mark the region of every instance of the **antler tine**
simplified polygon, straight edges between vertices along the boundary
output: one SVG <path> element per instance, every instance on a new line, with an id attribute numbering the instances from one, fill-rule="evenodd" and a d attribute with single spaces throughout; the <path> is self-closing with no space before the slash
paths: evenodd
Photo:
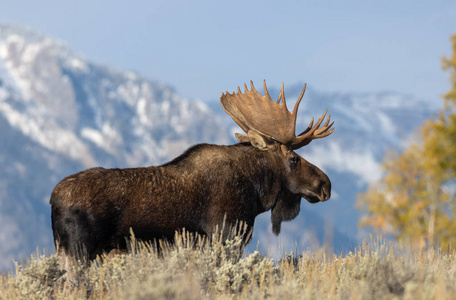
<path id="1" fill-rule="evenodd" d="M 250 83 L 251 87 L 251 91 L 257 92 L 251 79 Z"/>
<path id="2" fill-rule="evenodd" d="M 281 91 L 279 95 L 279 97 L 277 101 L 277 104 L 281 104 L 280 101 L 282 98 L 282 104 L 285 105 L 286 108 L 286 102 L 284 92 L 284 84 L 282 81 Z"/>
<path id="3" fill-rule="evenodd" d="M 292 149 L 297 149 L 302 147 L 310 143 L 314 139 L 322 138 L 331 134 L 334 130 L 334 128 L 331 128 L 334 123 L 329 124 L 330 120 L 330 115 L 328 115 L 328 118 L 324 125 L 320 129 L 320 126 L 324 119 L 327 113 L 327 110 L 325 110 L 324 114 L 321 116 L 315 125 L 313 125 L 313 118 L 311 123 L 307 129 L 296 138 L 296 142 L 292 144 Z"/>
<path id="4" fill-rule="evenodd" d="M 331 115 L 328 115 L 328 119 L 327 120 L 323 126 L 323 127 L 316 130 L 315 133 L 316 134 L 318 135 L 319 134 L 323 132 L 326 132 L 334 123 L 335 122 L 330 123 L 332 124 L 328 126 L 328 125 L 330 121 Z"/>
<path id="5" fill-rule="evenodd" d="M 297 119 L 297 116 L 298 108 L 306 90 L 306 88 L 307 84 L 305 83 L 304 82 L 304 86 L 302 91 L 297 101 L 296 102 L 292 112 L 294 118 Z M 311 124 L 313 124 L 313 117 L 312 120 Z M 312 125 L 309 126 L 312 127 Z M 309 130 L 311 129 L 309 128 L 308 128 Z"/>
<path id="6" fill-rule="evenodd" d="M 319 138 L 324 137 L 330 134 L 334 131 L 334 128 L 328 127 L 327 128 L 323 128 L 316 131 L 315 138 Z M 329 125 L 332 126 L 334 122 Z"/>
<path id="7" fill-rule="evenodd" d="M 303 97 L 306 90 L 306 88 L 307 84 L 305 83 L 304 82 L 304 86 L 302 91 L 296 103 L 295 104 L 294 108 L 292 112 L 293 112 L 293 114 L 297 115 L 298 108 L 301 101 Z"/>
<path id="8" fill-rule="evenodd" d="M 305 134 L 311 130 L 313 126 L 314 118 L 312 117 L 311 121 L 308 127 L 300 134 L 297 136 L 303 136 L 301 135 Z"/>
<path id="9" fill-rule="evenodd" d="M 323 132 L 317 135 L 315 135 L 314 139 L 317 139 L 325 137 L 333 133 L 334 129 L 335 128 L 330 128 L 330 131 L 329 129 L 328 131 L 329 127 L 326 132 Z"/>
<path id="10" fill-rule="evenodd" d="M 264 86 L 265 96 L 270 98 L 270 97 L 266 84 L 266 80 L 264 80 Z"/>
<path id="11" fill-rule="evenodd" d="M 317 122 L 307 134 L 307 135 L 311 135 L 312 134 L 319 128 L 325 117 L 327 113 L 327 110 L 325 110 L 324 114 L 319 118 Z"/>
<path id="12" fill-rule="evenodd" d="M 327 125 L 328 127 L 328 125 L 330 121 L 331 115 L 328 115 L 327 121 L 325 123 L 322 128 L 325 128 Z M 323 115 L 322 119 L 322 121 L 324 117 Z M 325 113 L 326 115 L 326 110 Z"/>

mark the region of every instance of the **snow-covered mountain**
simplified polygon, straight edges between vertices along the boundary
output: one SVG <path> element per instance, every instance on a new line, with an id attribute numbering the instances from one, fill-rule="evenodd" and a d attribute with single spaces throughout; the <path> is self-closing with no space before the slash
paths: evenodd
<path id="1" fill-rule="evenodd" d="M 176 157 L 190 145 L 201 142 L 221 144 L 233 143 L 234 124 L 215 102 L 206 103 L 185 99 L 167 85 L 146 79 L 135 73 L 119 71 L 93 63 L 81 56 L 74 54 L 65 44 L 21 26 L 0 23 L 0 269 L 11 265 L 12 261 L 26 257 L 38 247 L 53 251 L 49 199 L 50 193 L 59 180 L 70 174 L 93 166 L 120 167 L 156 165 Z M 333 183 L 333 198 L 326 203 L 311 205 L 303 202 L 300 215 L 293 221 L 283 224 L 281 237 L 275 238 L 270 231 L 269 212 L 258 218 L 250 249 L 255 249 L 259 239 L 261 249 L 272 248 L 280 244 L 283 249 L 308 248 L 321 242 L 324 236 L 329 237 L 337 251 L 356 244 L 359 236 L 357 228 L 358 213 L 354 206 L 356 195 L 367 183 L 379 177 L 379 164 L 386 147 L 402 147 L 416 127 L 438 109 L 437 105 L 408 96 L 391 93 L 373 94 L 326 94 L 309 89 L 301 105 L 297 128 L 306 128 L 312 116 L 319 117 L 326 107 L 335 122 L 336 132 L 329 137 L 312 143 L 300 151 L 303 156 L 327 172 Z M 297 99 L 302 85 L 286 86 L 287 100 Z"/>

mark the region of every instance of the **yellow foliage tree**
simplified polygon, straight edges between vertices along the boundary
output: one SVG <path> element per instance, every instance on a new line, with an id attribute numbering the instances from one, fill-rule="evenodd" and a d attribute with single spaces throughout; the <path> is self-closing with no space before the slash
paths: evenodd
<path id="1" fill-rule="evenodd" d="M 385 156 L 383 167 L 385 174 L 381 181 L 371 185 L 365 193 L 358 195 L 358 208 L 365 213 L 360 222 L 360 227 L 370 226 L 376 231 L 389 235 L 393 235 L 397 240 L 410 242 L 413 246 L 424 247 L 435 247 L 446 249 L 452 245 L 456 247 L 456 201 L 455 197 L 456 179 L 456 34 L 452 37 L 453 51 L 451 58 L 443 58 L 443 69 L 450 71 L 452 90 L 443 96 L 445 105 L 436 121 L 428 120 L 423 124 L 419 133 L 419 141 L 412 144 L 400 154 L 390 152 Z"/>

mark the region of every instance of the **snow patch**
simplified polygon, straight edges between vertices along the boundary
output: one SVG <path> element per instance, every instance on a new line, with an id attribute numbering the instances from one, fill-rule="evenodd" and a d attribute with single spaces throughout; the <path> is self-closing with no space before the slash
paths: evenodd
<path id="1" fill-rule="evenodd" d="M 342 172 L 350 172 L 356 174 L 359 178 L 361 183 L 372 183 L 379 180 L 381 177 L 381 164 L 376 160 L 374 155 L 372 152 L 349 149 L 349 150 L 341 148 L 340 144 L 328 141 L 329 146 L 324 147 L 319 145 L 314 147 L 312 152 L 306 155 L 312 163 L 324 169 L 324 168 L 331 169 Z"/>
<path id="2" fill-rule="evenodd" d="M 71 57 L 68 61 L 69 66 L 75 70 L 80 72 L 83 73 L 87 73 L 89 72 L 89 68 L 86 62 L 79 58 L 75 57 Z"/>
<path id="3" fill-rule="evenodd" d="M 394 136 L 396 135 L 396 127 L 388 115 L 387 115 L 384 113 L 380 112 L 376 114 L 381 124 L 382 129 L 387 135 Z"/>
<path id="4" fill-rule="evenodd" d="M 97 146 L 102 147 L 104 142 L 103 136 L 101 132 L 92 128 L 86 128 L 88 127 L 81 129 L 81 136 L 86 139 L 92 142 L 97 145 Z"/>
<path id="5" fill-rule="evenodd" d="M 92 128 L 86 127 L 81 130 L 81 136 L 86 139 L 90 141 L 100 148 L 111 154 L 115 154 L 117 150 L 117 145 L 121 145 L 123 142 L 121 135 L 107 122 L 105 122 L 102 127 L 101 131 Z"/>
<path id="6" fill-rule="evenodd" d="M 76 137 L 74 133 L 69 130 L 62 129 L 51 122 L 46 124 L 47 119 L 43 116 L 39 116 L 31 117 L 26 114 L 23 114 L 15 110 L 7 103 L 1 101 L 0 106 L 0 110 L 11 126 L 19 129 L 22 133 L 41 145 L 45 148 L 62 154 L 72 159 L 80 161 L 85 165 L 93 165 L 95 161 L 84 144 Z"/>

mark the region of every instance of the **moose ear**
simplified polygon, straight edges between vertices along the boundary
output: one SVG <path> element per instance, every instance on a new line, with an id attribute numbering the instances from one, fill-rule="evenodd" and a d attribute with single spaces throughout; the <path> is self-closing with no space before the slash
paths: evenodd
<path id="1" fill-rule="evenodd" d="M 239 133 L 235 133 L 235 136 L 237 140 L 241 143 L 250 142 L 249 137 L 246 135 L 241 134 Z"/>
<path id="2" fill-rule="evenodd" d="M 249 130 L 247 134 L 248 139 L 252 146 L 258 149 L 263 151 L 272 150 L 276 148 L 277 147 L 277 143 L 273 140 L 262 135 L 256 131 L 254 130 Z"/>

